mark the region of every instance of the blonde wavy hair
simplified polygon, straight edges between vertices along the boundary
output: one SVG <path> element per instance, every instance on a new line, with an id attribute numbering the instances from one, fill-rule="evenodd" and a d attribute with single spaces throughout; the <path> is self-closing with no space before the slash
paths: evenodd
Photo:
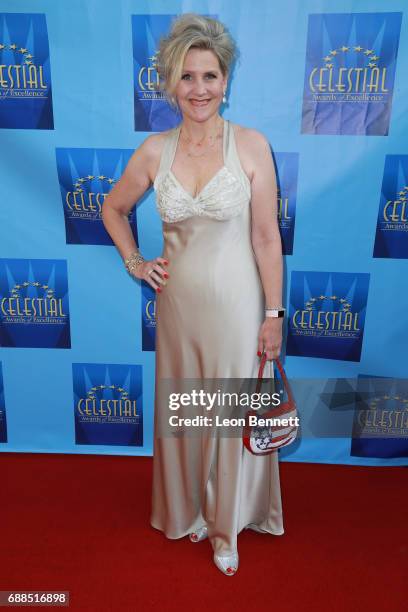
<path id="1" fill-rule="evenodd" d="M 175 92 L 178 83 L 181 77 L 185 57 L 190 48 L 212 50 L 218 59 L 220 69 L 224 77 L 230 73 L 231 66 L 238 57 L 238 50 L 234 41 L 227 29 L 220 21 L 194 13 L 185 13 L 173 21 L 168 35 L 161 37 L 155 64 L 159 77 L 159 84 L 154 88 L 164 93 L 169 103 L 174 109 L 179 110 Z"/>

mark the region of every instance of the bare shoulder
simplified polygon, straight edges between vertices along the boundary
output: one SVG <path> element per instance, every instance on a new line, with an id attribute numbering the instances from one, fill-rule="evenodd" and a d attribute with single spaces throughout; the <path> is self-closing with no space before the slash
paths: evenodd
<path id="1" fill-rule="evenodd" d="M 135 163 L 142 162 L 149 176 L 151 183 L 153 182 L 158 170 L 165 140 L 171 130 L 167 130 L 159 133 L 154 133 L 146 137 L 144 141 L 140 145 L 134 152 L 132 157 Z"/>
<path id="2" fill-rule="evenodd" d="M 269 142 L 263 133 L 253 128 L 248 128 L 238 124 L 234 124 L 236 129 L 235 128 L 235 133 L 236 137 L 240 142 L 244 146 L 248 147 L 251 149 L 264 149 L 269 146 Z"/>
<path id="3" fill-rule="evenodd" d="M 143 142 L 141 146 L 145 147 L 146 154 L 150 156 L 154 156 L 161 153 L 165 140 L 167 136 L 171 130 L 167 130 L 159 133 L 153 133 L 146 138 Z"/>
<path id="4" fill-rule="evenodd" d="M 154 133 L 148 136 L 142 143 L 139 148 L 143 155 L 151 160 L 159 160 L 162 152 L 165 140 L 167 136 L 171 130 L 167 130 L 159 133 Z"/>
<path id="5" fill-rule="evenodd" d="M 251 181 L 261 158 L 271 155 L 269 142 L 263 133 L 253 128 L 250 128 L 234 123 L 234 132 L 238 154 L 244 170 Z"/>

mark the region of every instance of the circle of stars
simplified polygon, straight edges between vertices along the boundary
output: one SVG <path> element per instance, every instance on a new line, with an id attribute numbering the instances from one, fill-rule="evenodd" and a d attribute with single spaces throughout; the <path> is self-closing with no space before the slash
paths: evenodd
<path id="1" fill-rule="evenodd" d="M 350 312 L 351 305 L 345 298 L 341 298 L 337 296 L 333 295 L 334 296 L 327 296 L 322 295 L 309 299 L 305 304 L 305 310 L 313 311 L 317 306 L 316 302 L 321 301 L 327 300 L 338 301 L 341 307 L 341 310 L 345 312 Z"/>
<path id="2" fill-rule="evenodd" d="M 370 407 L 373 409 L 377 409 L 379 403 L 383 401 L 388 401 L 393 400 L 398 401 L 402 403 L 404 409 L 408 409 L 408 398 L 404 398 L 399 395 L 390 395 L 384 394 L 383 396 L 379 396 L 374 398 L 370 401 Z"/>
<path id="3" fill-rule="evenodd" d="M 373 50 L 369 49 L 359 46 L 354 46 L 353 49 L 356 52 L 366 56 L 367 59 L 369 60 L 368 67 L 372 68 L 377 67 L 377 63 L 380 58 L 379 56 L 375 54 Z M 338 49 L 331 50 L 323 59 L 326 63 L 326 68 L 332 68 L 333 66 L 332 60 L 340 53 L 347 53 L 350 49 L 350 47 L 344 45 Z"/>
<path id="4" fill-rule="evenodd" d="M 153 55 L 148 58 L 153 68 L 157 69 L 158 63 L 159 52 L 157 50 Z"/>
<path id="5" fill-rule="evenodd" d="M 98 180 L 106 181 L 111 186 L 116 182 L 115 179 L 102 175 L 89 175 L 85 177 L 78 178 L 76 182 L 74 185 L 78 193 L 79 192 L 80 193 L 84 191 L 83 186 L 85 186 L 86 182 L 89 182 L 95 179 L 100 179 Z"/>
<path id="6" fill-rule="evenodd" d="M 399 197 L 399 201 L 404 202 L 408 201 L 407 200 L 408 188 L 408 186 L 406 186 L 398 193 Z"/>
<path id="7" fill-rule="evenodd" d="M 30 286 L 42 289 L 46 292 L 45 295 L 47 298 L 51 298 L 55 297 L 55 291 L 47 285 L 41 283 L 37 281 L 33 282 L 26 281 L 22 283 L 15 284 L 11 291 L 12 297 L 20 297 L 20 290 L 26 288 Z"/>
<path id="8" fill-rule="evenodd" d="M 0 43 L 0 51 L 7 50 L 15 51 L 16 52 L 21 53 L 23 59 L 22 63 L 29 65 L 33 64 L 33 60 L 34 56 L 33 55 L 29 53 L 28 49 L 22 47 L 18 49 L 16 44 L 11 44 L 7 45 Z"/>
<path id="9" fill-rule="evenodd" d="M 88 400 L 89 399 L 96 399 L 96 393 L 99 391 L 103 392 L 102 391 L 106 389 L 115 390 L 120 393 L 120 399 L 126 400 L 129 396 L 128 392 L 123 388 L 119 386 L 113 384 L 111 385 L 97 385 L 92 387 L 87 393 Z"/>

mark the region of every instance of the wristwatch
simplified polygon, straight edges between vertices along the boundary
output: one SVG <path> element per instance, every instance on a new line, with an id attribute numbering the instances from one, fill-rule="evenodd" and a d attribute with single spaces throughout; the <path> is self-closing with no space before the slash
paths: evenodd
<path id="1" fill-rule="evenodd" d="M 277 307 L 279 308 L 266 308 L 265 311 L 265 315 L 266 317 L 277 318 L 284 318 L 286 309 L 282 307 Z"/>

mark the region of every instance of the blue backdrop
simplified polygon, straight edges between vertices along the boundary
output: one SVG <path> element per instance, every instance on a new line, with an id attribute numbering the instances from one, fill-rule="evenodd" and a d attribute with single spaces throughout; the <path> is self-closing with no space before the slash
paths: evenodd
<path id="1" fill-rule="evenodd" d="M 384 414 L 398 406 L 402 417 L 394 439 L 306 438 L 280 452 L 281 460 L 374 465 L 407 465 L 408 449 L 406 428 L 408 398 L 403 391 L 379 392 L 372 380 L 406 379 L 408 229 L 406 203 L 408 189 L 407 108 L 408 29 L 406 1 L 286 0 L 192 2 L 127 0 L 108 3 L 95 0 L 59 1 L 0 0 L 0 301 L 0 451 L 152 455 L 154 379 L 155 306 L 153 291 L 131 279 L 103 226 L 100 213 L 105 196 L 120 177 L 132 153 L 151 131 L 167 129 L 180 121 L 153 87 L 157 80 L 154 62 L 159 36 L 167 32 L 173 17 L 189 11 L 216 17 L 227 24 L 242 54 L 230 80 L 222 116 L 265 133 L 272 147 L 279 182 L 279 218 L 285 258 L 284 298 L 288 311 L 285 333 L 285 369 L 291 378 L 319 379 L 321 388 L 297 398 L 301 417 L 317 409 L 331 379 L 371 379 L 375 407 Z M 161 226 L 151 189 L 129 216 L 133 233 L 146 259 L 161 254 Z M 390 434 L 384 422 L 376 425 L 378 433 Z"/>

